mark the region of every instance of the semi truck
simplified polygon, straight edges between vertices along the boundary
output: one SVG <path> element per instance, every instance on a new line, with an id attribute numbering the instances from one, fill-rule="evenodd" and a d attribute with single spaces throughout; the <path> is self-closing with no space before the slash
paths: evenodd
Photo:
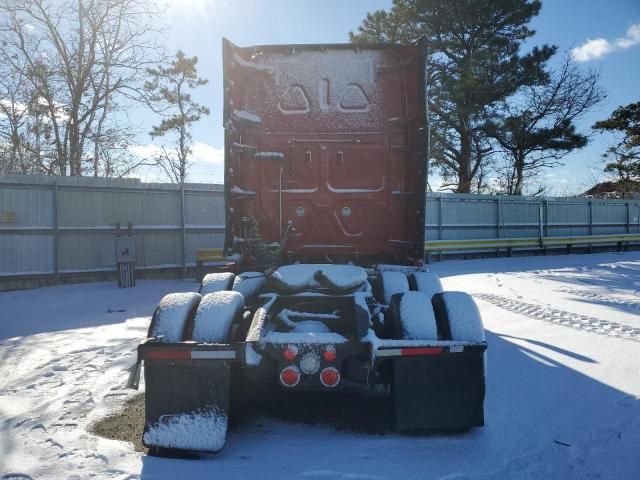
<path id="1" fill-rule="evenodd" d="M 155 451 L 217 452 L 224 447 L 230 413 L 234 408 L 230 393 L 237 382 L 252 383 L 259 389 L 279 388 L 285 402 L 291 391 L 317 392 L 333 402 L 330 392 L 355 386 L 379 388 L 391 395 L 397 430 L 462 429 L 483 426 L 487 345 L 481 317 L 473 299 L 467 293 L 443 291 L 440 280 L 424 266 L 427 125 L 425 92 L 426 52 L 424 43 L 397 45 L 381 44 L 267 45 L 242 48 L 223 38 L 225 163 L 225 262 L 204 277 L 198 291 L 165 295 L 153 313 L 147 338 L 138 346 L 137 378 L 144 364 L 145 402 L 144 445 Z"/>

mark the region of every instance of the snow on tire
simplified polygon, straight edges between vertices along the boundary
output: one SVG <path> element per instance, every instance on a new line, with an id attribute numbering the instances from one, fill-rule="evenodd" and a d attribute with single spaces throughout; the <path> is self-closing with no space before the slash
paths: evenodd
<path id="1" fill-rule="evenodd" d="M 485 341 L 485 333 L 480 313 L 476 304 L 472 297 L 468 294 L 464 292 L 449 291 L 441 294 L 442 302 L 446 310 L 451 335 L 451 339 L 455 341 L 465 341 L 478 342 Z"/>
<path id="2" fill-rule="evenodd" d="M 234 283 L 235 274 L 229 272 L 208 273 L 204 278 L 200 287 L 199 292 L 203 296 L 207 294 L 231 289 Z"/>
<path id="3" fill-rule="evenodd" d="M 243 295 L 245 299 L 249 299 L 258 295 L 258 294 L 266 284 L 266 276 L 261 272 L 243 272 L 235 277 L 232 290 L 239 292 Z"/>
<path id="4" fill-rule="evenodd" d="M 426 293 L 417 291 L 405 292 L 400 298 L 399 303 L 399 314 L 402 331 L 401 335 L 402 339 L 418 340 L 438 340 L 438 334 L 436 320 L 430 297 Z"/>
<path id="5" fill-rule="evenodd" d="M 412 290 L 426 293 L 430 299 L 436 294 L 443 292 L 443 288 L 440 280 L 438 276 L 430 272 L 414 272 L 409 275 L 409 285 Z"/>
<path id="6" fill-rule="evenodd" d="M 385 304 L 389 305 L 393 294 L 402 293 L 409 291 L 409 285 L 407 277 L 403 272 L 393 271 L 384 271 L 380 273 L 381 287 Z"/>
<path id="7" fill-rule="evenodd" d="M 193 315 L 198 305 L 202 298 L 200 294 L 193 292 L 186 292 L 182 293 L 173 293 L 165 295 L 160 301 L 154 313 L 148 332 L 148 337 L 161 337 L 162 343 L 173 343 L 182 341 L 186 326 L 189 320 Z"/>
<path id="8" fill-rule="evenodd" d="M 232 323 L 244 309 L 244 297 L 240 292 L 234 291 L 218 291 L 204 296 L 201 301 L 196 312 L 193 326 L 192 339 L 197 342 L 220 343 L 227 341 Z"/>

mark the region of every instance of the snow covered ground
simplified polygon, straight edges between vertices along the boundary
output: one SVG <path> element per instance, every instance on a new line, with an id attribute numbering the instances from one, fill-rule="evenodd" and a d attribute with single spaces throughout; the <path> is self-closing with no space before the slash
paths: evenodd
<path id="1" fill-rule="evenodd" d="M 124 389 L 127 367 L 133 362 L 135 345 L 144 337 L 156 302 L 167 292 L 196 290 L 195 282 L 167 281 L 141 281 L 135 289 L 120 290 L 112 283 L 73 285 L 26 291 L 0 293 L 0 475 L 2 479 L 273 478 L 338 479 L 426 478 L 441 479 L 640 479 L 640 252 L 455 261 L 434 264 L 431 269 L 442 276 L 445 289 L 473 292 L 485 322 L 489 346 L 486 427 L 462 434 L 403 435 L 385 432 L 350 432 L 346 429 L 265 416 L 242 425 L 230 433 L 224 451 L 207 460 L 160 459 L 136 453 L 128 443 L 99 438 L 87 432 L 88 425 L 121 406 L 132 394 Z M 342 419 L 361 408 L 355 401 L 352 405 L 334 405 Z M 327 396 L 327 411 L 331 412 L 331 396 Z"/>

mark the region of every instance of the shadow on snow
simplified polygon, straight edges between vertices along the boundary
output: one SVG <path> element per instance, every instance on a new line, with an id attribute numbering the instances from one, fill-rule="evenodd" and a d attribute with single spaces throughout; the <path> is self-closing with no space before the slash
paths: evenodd
<path id="1" fill-rule="evenodd" d="M 342 478 L 342 474 L 357 474 L 352 478 L 381 478 L 414 477 L 428 471 L 430 479 L 455 473 L 481 478 L 517 478 L 540 475 L 549 478 L 584 478 L 590 468 L 600 468 L 607 473 L 608 465 L 597 466 L 600 457 L 587 461 L 591 451 L 604 452 L 602 459 L 614 454 L 620 467 L 640 471 L 640 461 L 633 456 L 626 458 L 618 453 L 620 438 L 627 438 L 626 429 L 640 416 L 640 403 L 637 399 L 548 357 L 545 350 L 592 365 L 594 360 L 586 356 L 534 340 L 523 339 L 538 349 L 534 350 L 511 343 L 508 336 L 487 332 L 489 346 L 485 427 L 464 432 L 411 433 L 407 435 L 394 432 L 392 403 L 387 395 L 344 391 L 325 394 L 278 395 L 271 401 L 256 398 L 252 409 L 243 410 L 242 417 L 233 421 L 225 449 L 213 457 L 192 461 L 143 457 L 142 478 L 158 478 L 175 469 L 182 478 L 198 478 L 214 471 L 219 478 L 240 475 L 280 478 L 285 471 L 287 478 Z M 328 476 L 313 476 L 325 470 Z"/>
<path id="2" fill-rule="evenodd" d="M 134 317 L 150 317 L 162 296 L 170 292 L 187 291 L 197 291 L 199 286 L 195 281 L 139 281 L 135 288 L 120 289 L 115 282 L 107 282 L 66 285 L 29 290 L 0 292 L 0 341 L 9 338 L 50 332 L 120 323 Z"/>

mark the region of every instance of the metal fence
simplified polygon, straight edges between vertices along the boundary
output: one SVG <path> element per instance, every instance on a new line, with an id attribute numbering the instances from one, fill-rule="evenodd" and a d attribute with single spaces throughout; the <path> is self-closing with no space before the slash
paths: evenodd
<path id="1" fill-rule="evenodd" d="M 141 271 L 185 267 L 194 264 L 196 249 L 222 245 L 224 236 L 224 199 L 222 185 L 185 184 L 183 188 L 169 184 L 146 184 L 137 179 L 103 179 L 82 177 L 0 176 L 0 289 L 16 278 L 45 276 L 56 281 L 62 276 L 85 273 L 115 272 L 115 246 L 116 222 L 126 228 L 127 223 L 132 223 L 136 247 L 136 268 Z"/>
<path id="2" fill-rule="evenodd" d="M 579 236 L 617 234 L 640 233 L 640 200 L 614 200 L 578 197 L 562 198 L 430 193 L 427 197 L 426 220 L 426 240 L 449 240 Z"/>
<path id="3" fill-rule="evenodd" d="M 224 199 L 222 185 L 185 184 L 183 188 L 169 184 L 147 184 L 135 179 L 104 179 L 80 177 L 19 176 L 0 176 L 0 288 L 20 288 L 19 280 L 39 277 L 55 282 L 61 277 L 115 272 L 115 223 L 132 223 L 136 241 L 136 269 L 140 272 L 171 269 L 185 269 L 194 264 L 197 248 L 222 247 L 224 235 Z M 493 239 L 640 233 L 640 200 L 611 200 L 580 198 L 547 198 L 429 193 L 427 200 L 426 237 L 427 241 L 478 239 Z"/>

